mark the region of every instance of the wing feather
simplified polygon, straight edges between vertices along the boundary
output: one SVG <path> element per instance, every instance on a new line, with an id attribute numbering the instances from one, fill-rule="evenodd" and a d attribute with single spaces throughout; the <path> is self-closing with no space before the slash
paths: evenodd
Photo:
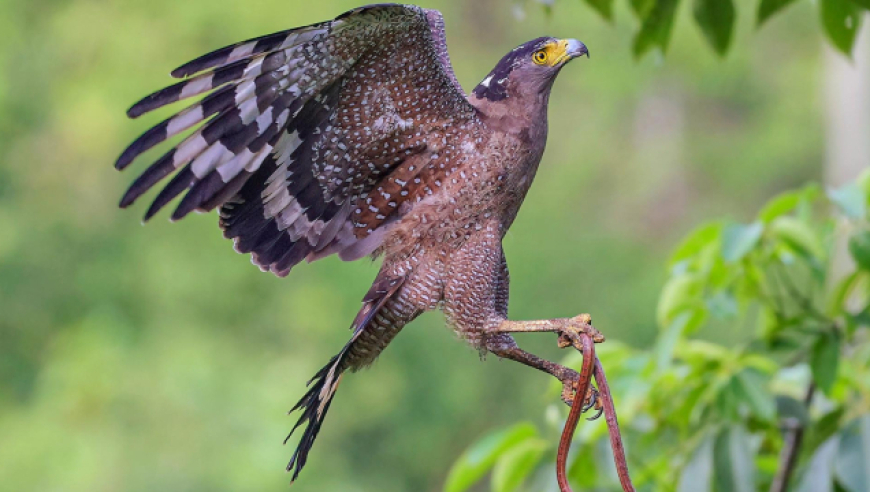
<path id="1" fill-rule="evenodd" d="M 224 66 L 237 61 L 251 58 L 262 53 L 266 53 L 281 49 L 304 44 L 319 35 L 331 23 L 319 23 L 308 26 L 282 31 L 233 44 L 210 52 L 173 70 L 170 74 L 176 78 L 183 78 L 216 67 Z"/>
<path id="2" fill-rule="evenodd" d="M 476 114 L 456 80 L 447 54 L 442 16 L 436 11 L 390 3 L 356 8 L 328 22 L 283 31 L 220 48 L 179 67 L 171 75 L 186 79 L 143 98 L 127 111 L 131 119 L 181 100 L 205 94 L 201 99 L 146 131 L 121 154 L 115 166 L 122 170 L 143 153 L 170 138 L 192 129 L 191 133 L 138 177 L 122 198 L 121 207 L 127 207 L 156 184 L 175 173 L 144 214 L 147 220 L 178 196 L 183 195 L 170 218 L 177 221 L 193 211 L 220 209 L 220 224 L 239 252 L 252 253 L 252 261 L 263 269 L 284 276 L 296 263 L 335 253 L 349 260 L 374 252 L 383 237 L 383 227 L 395 221 L 401 202 L 420 199 L 440 182 L 431 175 L 450 171 L 434 160 L 450 158 L 444 147 L 457 138 L 457 128 L 473 126 Z"/>

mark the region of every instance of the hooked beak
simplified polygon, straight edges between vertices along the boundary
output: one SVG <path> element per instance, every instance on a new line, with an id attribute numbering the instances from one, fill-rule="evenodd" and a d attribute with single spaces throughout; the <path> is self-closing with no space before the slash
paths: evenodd
<path id="1" fill-rule="evenodd" d="M 552 65 L 553 66 L 561 67 L 568 62 L 573 59 L 584 55 L 589 56 L 587 48 L 583 43 L 575 39 L 562 39 L 556 43 L 556 52 L 558 55 Z"/>
<path id="2" fill-rule="evenodd" d="M 585 56 L 589 57 L 589 53 L 587 48 L 585 44 L 575 39 L 568 39 L 567 42 L 566 53 L 570 60 L 571 59 L 585 55 Z"/>

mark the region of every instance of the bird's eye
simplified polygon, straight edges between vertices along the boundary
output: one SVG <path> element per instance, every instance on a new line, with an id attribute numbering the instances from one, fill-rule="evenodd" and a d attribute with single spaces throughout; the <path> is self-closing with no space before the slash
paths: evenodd
<path id="1" fill-rule="evenodd" d="M 541 65 L 543 65 L 547 60 L 548 56 L 546 52 L 542 50 L 538 50 L 540 51 L 536 51 L 533 55 L 533 60 L 536 64 Z"/>

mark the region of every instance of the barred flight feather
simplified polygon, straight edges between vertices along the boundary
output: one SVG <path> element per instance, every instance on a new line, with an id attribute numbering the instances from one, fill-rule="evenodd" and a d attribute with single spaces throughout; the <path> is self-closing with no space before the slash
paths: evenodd
<path id="1" fill-rule="evenodd" d="M 325 22 L 278 32 L 264 36 L 250 39 L 218 49 L 204 55 L 177 68 L 171 72 L 172 77 L 179 78 L 184 78 L 202 71 L 221 66 L 240 60 L 244 60 L 256 55 L 308 42 L 315 36 L 322 33 L 331 23 Z"/>

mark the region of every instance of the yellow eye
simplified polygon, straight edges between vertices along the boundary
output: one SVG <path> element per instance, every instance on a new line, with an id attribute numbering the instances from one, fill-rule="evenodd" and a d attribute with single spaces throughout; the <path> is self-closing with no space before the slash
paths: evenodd
<path id="1" fill-rule="evenodd" d="M 536 64 L 541 65 L 542 65 L 547 62 L 548 57 L 547 53 L 543 50 L 538 50 L 540 51 L 536 51 L 533 55 L 533 60 Z"/>

